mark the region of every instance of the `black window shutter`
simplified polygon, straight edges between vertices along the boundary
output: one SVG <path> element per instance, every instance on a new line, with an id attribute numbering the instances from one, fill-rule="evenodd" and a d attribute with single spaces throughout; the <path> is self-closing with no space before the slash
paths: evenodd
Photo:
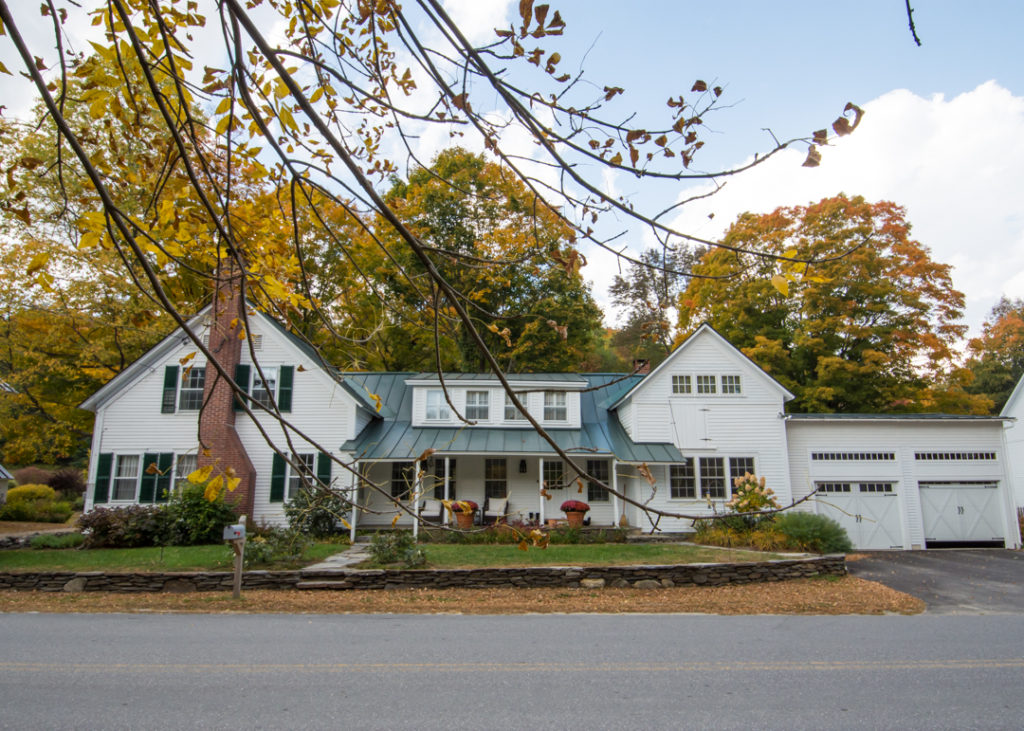
<path id="1" fill-rule="evenodd" d="M 94 504 L 105 503 L 108 501 L 113 457 L 113 453 L 101 453 L 98 458 L 94 492 Z"/>
<path id="2" fill-rule="evenodd" d="M 175 413 L 176 405 L 177 387 L 179 376 L 178 377 L 179 370 L 178 366 L 173 365 L 165 367 L 165 372 L 164 383 L 161 407 L 161 413 Z"/>
<path id="3" fill-rule="evenodd" d="M 238 364 L 235 369 L 235 382 L 244 394 L 248 394 L 250 381 L 250 365 Z M 234 402 L 234 411 L 244 410 L 237 397 Z"/>
<path id="4" fill-rule="evenodd" d="M 158 467 L 158 454 L 152 453 L 146 453 L 143 457 L 141 468 L 141 474 L 139 494 L 139 503 L 150 503 L 154 502 L 155 491 L 157 476 L 152 470 L 152 466 Z"/>
<path id="5" fill-rule="evenodd" d="M 173 453 L 160 453 L 158 461 L 158 466 L 160 474 L 156 475 L 155 494 L 154 498 L 156 502 L 167 502 L 169 496 L 171 485 L 171 470 L 173 462 Z"/>
<path id="6" fill-rule="evenodd" d="M 332 461 L 330 455 L 320 452 L 317 457 L 316 472 L 317 479 L 325 486 L 331 486 Z"/>
<path id="7" fill-rule="evenodd" d="M 273 455 L 272 470 L 269 502 L 283 502 L 286 473 L 286 465 L 285 461 L 281 455 L 274 453 Z"/>
<path id="8" fill-rule="evenodd" d="M 294 374 L 294 366 L 280 366 L 279 371 L 278 398 L 277 402 L 278 408 L 281 412 L 291 412 Z"/>

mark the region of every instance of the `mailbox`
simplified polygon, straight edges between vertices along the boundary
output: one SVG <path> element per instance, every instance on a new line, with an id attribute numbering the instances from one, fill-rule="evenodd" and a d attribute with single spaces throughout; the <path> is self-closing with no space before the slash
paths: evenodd
<path id="1" fill-rule="evenodd" d="M 229 525 L 224 527 L 223 532 L 223 539 L 227 541 L 244 540 L 246 535 L 245 524 L 236 524 L 234 525 Z"/>

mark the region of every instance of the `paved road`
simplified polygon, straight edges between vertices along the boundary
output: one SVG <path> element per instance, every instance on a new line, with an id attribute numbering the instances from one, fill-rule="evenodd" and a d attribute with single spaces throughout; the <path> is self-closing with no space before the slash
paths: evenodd
<path id="1" fill-rule="evenodd" d="M 0 615 L 0 728 L 455 729 L 467 728 L 552 729 L 804 728 L 1019 728 L 1024 714 L 1024 616 L 734 617 L 639 615 L 488 616 L 58 615 Z"/>
<path id="2" fill-rule="evenodd" d="M 875 581 L 925 600 L 929 613 L 1024 613 L 1024 553 L 999 549 L 970 549 L 963 550 L 897 551 L 873 552 L 862 559 L 848 563 L 850 574 Z"/>

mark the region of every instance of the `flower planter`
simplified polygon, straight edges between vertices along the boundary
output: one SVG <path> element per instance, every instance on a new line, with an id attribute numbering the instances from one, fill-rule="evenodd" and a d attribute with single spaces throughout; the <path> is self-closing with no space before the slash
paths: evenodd
<path id="1" fill-rule="evenodd" d="M 572 529 L 577 529 L 582 527 L 584 521 L 585 513 L 578 511 L 570 511 L 566 513 L 568 527 Z"/>
<path id="2" fill-rule="evenodd" d="M 455 510 L 454 514 L 458 528 L 462 530 L 469 530 L 473 528 L 474 512 L 464 512 L 460 510 Z"/>

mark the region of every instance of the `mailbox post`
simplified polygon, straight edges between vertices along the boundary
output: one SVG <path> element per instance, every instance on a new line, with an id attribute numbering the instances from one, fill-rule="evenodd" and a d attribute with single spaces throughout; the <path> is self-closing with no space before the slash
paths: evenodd
<path id="1" fill-rule="evenodd" d="M 245 543 L 246 541 L 246 516 L 242 515 L 240 523 L 223 527 L 223 539 L 231 543 L 235 554 L 234 561 L 233 594 L 233 598 L 238 599 L 241 593 L 241 585 Z"/>

